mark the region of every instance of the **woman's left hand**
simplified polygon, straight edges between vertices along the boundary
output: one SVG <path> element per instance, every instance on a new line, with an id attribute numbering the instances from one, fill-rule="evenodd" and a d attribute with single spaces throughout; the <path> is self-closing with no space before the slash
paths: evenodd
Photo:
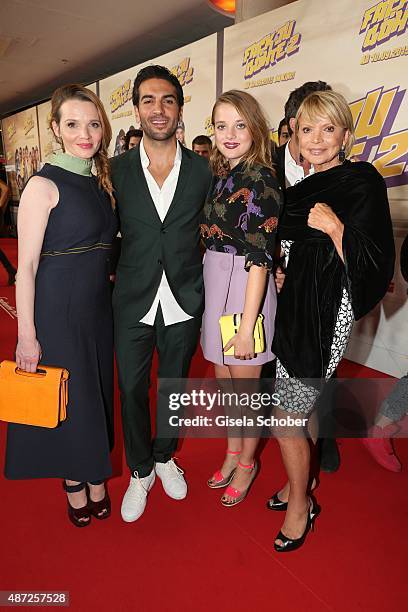
<path id="1" fill-rule="evenodd" d="M 323 203 L 317 203 L 310 210 L 307 223 L 309 227 L 319 230 L 331 236 L 343 225 L 338 217 L 328 205 Z"/>
<path id="2" fill-rule="evenodd" d="M 249 335 L 245 335 L 239 332 L 228 341 L 224 348 L 224 352 L 228 352 L 229 348 L 234 347 L 234 357 L 238 359 L 244 360 L 248 360 L 254 358 L 255 352 L 253 333 Z"/>

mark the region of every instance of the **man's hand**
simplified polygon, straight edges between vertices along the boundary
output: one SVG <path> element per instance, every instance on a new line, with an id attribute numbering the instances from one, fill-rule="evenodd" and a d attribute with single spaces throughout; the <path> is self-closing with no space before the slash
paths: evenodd
<path id="1" fill-rule="evenodd" d="M 284 283 L 286 274 L 285 274 L 280 266 L 279 265 L 276 269 L 275 274 L 275 281 L 276 285 L 277 293 L 280 293 Z"/>

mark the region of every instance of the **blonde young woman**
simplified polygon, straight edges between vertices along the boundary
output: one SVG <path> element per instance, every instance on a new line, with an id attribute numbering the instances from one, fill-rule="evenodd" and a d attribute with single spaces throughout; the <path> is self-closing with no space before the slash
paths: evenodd
<path id="1" fill-rule="evenodd" d="M 112 324 L 108 264 L 110 246 L 117 229 L 108 164 L 107 150 L 111 137 L 111 129 L 101 102 L 93 92 L 79 85 L 67 85 L 56 90 L 52 97 L 51 127 L 64 152 L 56 155 L 28 183 L 21 198 L 18 220 L 19 254 L 16 296 L 18 316 L 17 366 L 28 372 L 35 372 L 38 364 L 59 366 L 69 370 L 69 402 L 67 408 L 67 420 L 55 429 L 9 425 L 5 476 L 11 479 L 62 478 L 68 497 L 68 516 L 76 527 L 89 526 L 92 515 L 101 520 L 110 515 L 110 503 L 103 481 L 111 475 L 110 450 L 113 443 L 113 378 Z M 91 172 L 93 164 L 96 169 L 96 177 Z"/>
<path id="2" fill-rule="evenodd" d="M 280 240 L 288 260 L 285 281 L 279 295 L 273 348 L 277 356 L 277 386 L 282 400 L 275 416 L 297 413 L 296 418 L 309 417 L 323 381 L 331 377 L 345 351 L 353 322 L 368 313 L 385 294 L 394 271 L 394 243 L 385 181 L 371 164 L 364 162 L 352 163 L 346 159 L 351 151 L 354 139 L 353 119 L 348 104 L 342 95 L 333 91 L 311 93 L 301 105 L 296 116 L 296 128 L 301 156 L 314 166 L 315 173 L 287 190 L 285 208 L 280 225 Z M 288 552 L 300 547 L 320 510 L 316 503 L 307 493 L 310 464 L 309 444 L 302 431 L 294 431 L 289 435 L 284 431 L 277 431 L 281 451 L 288 478 L 287 484 L 268 501 L 268 508 L 287 512 L 282 527 L 275 540 L 275 551 Z"/>
<path id="3" fill-rule="evenodd" d="M 258 102 L 246 92 L 231 90 L 221 95 L 214 106 L 212 116 L 215 133 L 215 147 L 210 161 L 215 178 L 205 206 L 202 233 L 206 248 L 204 264 L 205 310 L 203 317 L 201 344 L 205 358 L 214 363 L 216 379 L 227 379 L 237 386 L 240 379 L 251 379 L 256 383 L 249 386 L 256 391 L 262 365 L 275 358 L 271 350 L 276 304 L 276 293 L 274 280 L 271 273 L 281 198 L 271 161 L 271 146 L 266 118 Z M 257 466 L 254 458 L 258 437 L 245 437 L 245 430 L 228 438 L 227 454 L 221 468 L 207 481 L 210 488 L 226 488 L 221 500 L 224 506 L 232 507 L 244 499 L 256 474 Z M 243 313 L 239 332 L 223 347 L 218 320 L 222 314 Z M 255 355 L 253 331 L 259 313 L 264 315 L 266 351 Z M 232 347 L 234 352 L 230 357 L 224 354 Z"/>

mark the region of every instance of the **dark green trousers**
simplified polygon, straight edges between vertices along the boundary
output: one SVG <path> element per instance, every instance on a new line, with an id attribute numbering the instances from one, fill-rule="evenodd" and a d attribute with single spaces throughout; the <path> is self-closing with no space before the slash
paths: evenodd
<path id="1" fill-rule="evenodd" d="M 172 378 L 179 379 L 187 377 L 191 361 L 197 346 L 201 322 L 201 317 L 168 326 L 164 325 L 161 309 L 159 305 L 154 325 L 150 326 L 140 322 L 126 326 L 116 315 L 115 326 L 115 346 L 122 406 L 122 422 L 127 463 L 131 473 L 137 470 L 139 477 L 146 477 L 152 470 L 155 462 L 167 462 L 177 448 L 178 439 L 176 430 L 174 439 L 169 436 L 152 439 L 149 397 L 150 376 L 154 349 L 158 351 L 158 378 Z M 157 405 L 156 424 L 167 416 L 159 415 L 165 403 L 158 401 Z"/>

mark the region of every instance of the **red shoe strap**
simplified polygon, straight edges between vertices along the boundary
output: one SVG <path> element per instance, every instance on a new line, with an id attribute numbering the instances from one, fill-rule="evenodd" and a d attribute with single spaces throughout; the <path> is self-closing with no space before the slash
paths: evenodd
<path id="1" fill-rule="evenodd" d="M 254 467 L 255 463 L 253 462 L 252 464 L 246 465 L 242 464 L 239 460 L 238 464 L 241 468 L 246 469 L 252 469 Z"/>

